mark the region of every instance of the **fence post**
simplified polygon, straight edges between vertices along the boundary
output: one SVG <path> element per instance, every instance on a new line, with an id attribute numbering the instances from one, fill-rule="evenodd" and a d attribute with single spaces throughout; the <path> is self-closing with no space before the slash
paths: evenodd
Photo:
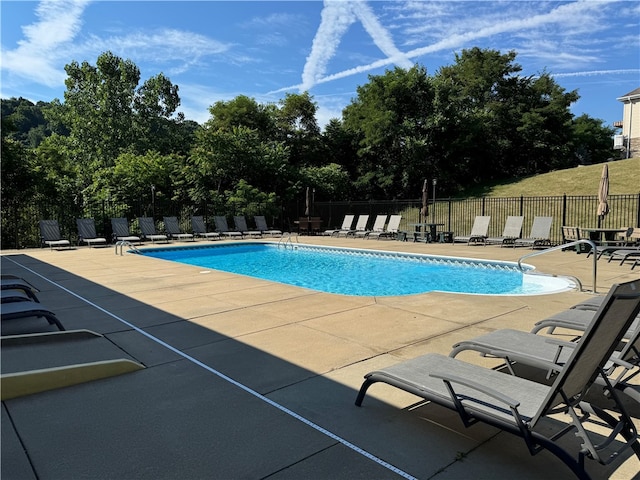
<path id="1" fill-rule="evenodd" d="M 567 197 L 566 192 L 564 195 L 563 193 L 562 212 L 562 224 L 563 226 L 567 225 L 566 219 L 567 207 Z"/>

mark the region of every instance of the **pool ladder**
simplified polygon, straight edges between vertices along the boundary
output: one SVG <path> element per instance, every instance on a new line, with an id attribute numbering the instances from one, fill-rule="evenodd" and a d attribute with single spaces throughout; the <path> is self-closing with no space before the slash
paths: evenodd
<path id="1" fill-rule="evenodd" d="M 290 232 L 287 232 L 283 233 L 278 242 L 277 246 L 279 247 L 281 246 L 286 249 L 288 245 L 289 246 L 293 249 L 295 248 L 292 239 L 293 234 Z M 295 243 L 299 243 L 298 235 L 296 232 L 294 237 L 296 241 Z"/>
<path id="2" fill-rule="evenodd" d="M 591 246 L 592 252 L 596 253 L 596 244 L 590 240 L 583 239 L 549 248 L 539 251 L 530 253 L 521 257 L 518 261 L 518 267 L 523 274 L 534 274 L 536 275 L 558 277 L 558 275 L 538 273 L 525 271 L 521 264 L 522 260 L 531 257 L 559 250 L 564 250 L 569 247 L 576 246 L 580 244 L 587 244 Z M 597 288 L 596 284 L 597 280 L 597 255 L 593 254 L 593 294 L 597 293 Z M 569 278 L 577 283 L 578 287 L 581 292 L 584 291 L 582 284 L 578 278 L 570 275 L 563 275 L 563 277 Z"/>
<path id="3" fill-rule="evenodd" d="M 124 247 L 128 247 L 132 249 L 134 253 L 138 254 L 142 253 L 137 249 L 137 247 L 130 242 L 128 241 L 120 240 L 122 241 L 117 241 L 115 244 L 115 250 L 116 256 L 118 253 L 118 248 L 120 248 L 120 254 L 122 257 L 123 253 L 123 249 Z"/>

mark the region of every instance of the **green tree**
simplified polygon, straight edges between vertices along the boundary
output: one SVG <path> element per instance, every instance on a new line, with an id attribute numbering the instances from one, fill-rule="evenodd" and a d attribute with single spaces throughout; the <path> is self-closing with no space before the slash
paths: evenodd
<path id="1" fill-rule="evenodd" d="M 572 126 L 572 162 L 569 166 L 583 165 L 604 162 L 616 155 L 612 147 L 613 143 L 612 138 L 615 133 L 615 129 L 605 126 L 603 120 L 593 118 L 586 114 L 573 119 Z"/>
<path id="2" fill-rule="evenodd" d="M 423 67 L 415 66 L 408 70 L 397 68 L 380 76 L 369 76 L 369 83 L 357 88 L 358 96 L 343 110 L 344 126 L 357 140 L 359 148 L 360 167 L 355 184 L 358 192 L 368 197 L 403 198 L 414 196 L 419 191 L 423 178 L 434 169 L 429 152 L 432 139 L 428 119 L 432 112 L 432 105 L 435 93 L 432 81 Z"/>

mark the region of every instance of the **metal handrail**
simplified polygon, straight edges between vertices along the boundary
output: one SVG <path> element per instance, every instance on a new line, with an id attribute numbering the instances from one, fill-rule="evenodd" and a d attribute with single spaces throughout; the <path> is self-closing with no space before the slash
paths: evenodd
<path id="1" fill-rule="evenodd" d="M 123 241 L 117 241 L 115 244 L 115 250 L 116 256 L 118 253 L 118 247 L 120 247 L 120 254 L 122 257 L 123 253 L 123 250 L 124 246 L 130 247 L 135 253 L 139 254 L 141 253 L 137 248 L 136 246 L 131 243 L 132 242 L 121 240 Z"/>
<path id="2" fill-rule="evenodd" d="M 293 243 L 291 237 L 292 237 L 292 233 L 290 232 L 286 232 L 281 235 L 277 245 L 278 247 L 282 244 L 286 250 L 287 245 L 291 245 L 292 250 L 294 248 Z M 297 233 L 295 234 L 296 242 L 297 243 L 299 243 L 299 241 Z"/>
<path id="3" fill-rule="evenodd" d="M 581 244 L 587 244 L 591 246 L 593 252 L 596 252 L 596 244 L 590 240 L 582 239 L 568 243 L 567 243 L 539 251 L 530 253 L 521 257 L 518 261 L 518 267 L 522 273 L 526 273 L 522 266 L 521 261 L 527 258 L 559 250 L 563 250 L 569 247 Z M 597 293 L 597 288 L 596 284 L 597 278 L 597 255 L 593 254 L 593 293 Z M 571 277 L 578 281 L 580 291 L 583 291 L 581 282 L 575 277 Z"/>

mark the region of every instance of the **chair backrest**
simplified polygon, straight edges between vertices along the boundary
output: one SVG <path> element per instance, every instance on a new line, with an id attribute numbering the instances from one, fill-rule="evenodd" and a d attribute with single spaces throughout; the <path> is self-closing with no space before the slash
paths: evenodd
<path id="1" fill-rule="evenodd" d="M 398 233 L 397 232 L 399 228 L 402 216 L 400 215 L 391 215 L 387 226 L 387 232 L 396 233 Z"/>
<path id="2" fill-rule="evenodd" d="M 540 409 L 532 420 L 532 426 L 552 408 L 562 403 L 566 403 L 565 399 L 575 402 L 579 401 L 594 381 L 596 377 L 602 370 L 623 337 L 640 311 L 640 279 L 625 283 L 613 285 L 595 315 L 581 339 L 558 375 Z"/>
<path id="3" fill-rule="evenodd" d="M 94 219 L 90 218 L 85 218 L 83 219 L 76 219 L 76 222 L 78 230 L 79 237 L 82 239 L 92 239 L 97 238 L 97 236 Z"/>
<path id="4" fill-rule="evenodd" d="M 384 214 L 386 215 L 377 215 L 372 228 L 372 231 L 376 232 L 380 232 L 384 231 L 384 229 L 387 219 L 388 215 Z"/>
<path id="5" fill-rule="evenodd" d="M 139 224 L 142 234 L 146 236 L 151 235 L 156 235 L 157 233 L 154 222 L 153 218 L 149 217 L 138 217 Z"/>
<path id="6" fill-rule="evenodd" d="M 536 216 L 532 224 L 530 238 L 537 239 L 548 239 L 550 236 L 550 232 L 552 224 L 553 217 L 548 217 Z"/>
<path id="7" fill-rule="evenodd" d="M 355 230 L 359 231 L 363 231 L 366 230 L 367 222 L 368 224 L 369 215 L 360 215 L 357 221 Z"/>
<path id="8" fill-rule="evenodd" d="M 489 216 L 476 216 L 472 228 L 470 235 L 475 236 L 487 236 L 487 234 L 491 217 Z"/>
<path id="9" fill-rule="evenodd" d="M 39 224 L 40 232 L 43 241 L 54 241 L 61 240 L 61 236 L 57 220 L 40 220 Z"/>
<path id="10" fill-rule="evenodd" d="M 264 231 L 269 230 L 266 220 L 265 216 L 254 216 L 254 220 L 256 224 L 257 230 Z"/>
<path id="11" fill-rule="evenodd" d="M 247 231 L 248 231 L 248 227 L 246 222 L 246 218 L 243 216 L 234 216 L 234 222 L 236 229 L 237 230 L 242 232 Z"/>
<path id="12" fill-rule="evenodd" d="M 223 216 L 214 216 L 214 221 L 216 228 L 217 232 L 226 232 L 230 231 L 227 222 L 226 218 Z"/>
<path id="13" fill-rule="evenodd" d="M 194 233 L 201 234 L 206 233 L 206 228 L 203 217 L 201 216 L 192 216 L 191 219 L 192 229 Z"/>
<path id="14" fill-rule="evenodd" d="M 170 234 L 172 234 L 176 235 L 182 233 L 179 226 L 178 222 L 177 217 L 173 216 L 171 217 L 163 217 L 163 219 L 165 226 L 166 231 Z"/>
<path id="15" fill-rule="evenodd" d="M 343 230 L 350 230 L 353 223 L 355 216 L 350 214 L 349 215 L 345 215 L 341 228 Z"/>
<path id="16" fill-rule="evenodd" d="M 116 237 L 125 237 L 130 236 L 128 221 L 126 218 L 111 218 L 111 221 L 113 233 Z"/>
<path id="17" fill-rule="evenodd" d="M 524 217 L 522 216 L 508 216 L 505 225 L 502 237 L 515 238 L 519 238 L 521 235 Z"/>

